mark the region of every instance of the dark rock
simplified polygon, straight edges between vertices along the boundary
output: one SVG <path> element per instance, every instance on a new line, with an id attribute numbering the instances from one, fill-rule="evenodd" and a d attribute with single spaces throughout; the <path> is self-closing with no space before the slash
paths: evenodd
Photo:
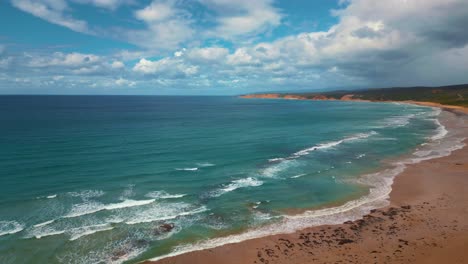
<path id="1" fill-rule="evenodd" d="M 340 245 L 351 243 L 355 242 L 354 241 L 350 239 L 342 239 L 337 243 Z"/>
<path id="2" fill-rule="evenodd" d="M 159 233 L 165 233 L 169 232 L 173 230 L 175 226 L 173 223 L 165 223 L 160 225 L 157 231 Z"/>

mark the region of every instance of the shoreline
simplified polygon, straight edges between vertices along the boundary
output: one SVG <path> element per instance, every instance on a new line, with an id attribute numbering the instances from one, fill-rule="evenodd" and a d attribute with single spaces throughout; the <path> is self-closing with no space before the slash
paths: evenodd
<path id="1" fill-rule="evenodd" d="M 369 235 L 363 236 L 368 230 L 362 228 L 378 225 L 380 231 L 385 223 L 394 221 L 397 215 L 404 215 L 405 219 L 416 211 L 426 210 L 430 194 L 422 197 L 423 204 L 417 204 L 421 199 L 414 199 L 417 195 L 407 186 L 409 181 L 412 184 L 419 183 L 414 179 L 422 177 L 413 175 L 421 173 L 424 168 L 439 164 L 440 160 L 446 161 L 455 158 L 460 158 L 463 170 L 467 168 L 464 162 L 468 162 L 467 147 L 454 151 L 448 156 L 423 160 L 417 163 L 404 165 L 403 172 L 399 171 L 391 178 L 390 191 L 382 195 L 389 198 L 387 204 L 375 205 L 370 207 L 379 209 L 369 209 L 370 213 L 342 224 L 320 225 L 298 229 L 301 231 L 292 231 L 273 232 L 264 236 L 248 238 L 242 241 L 235 241 L 222 245 L 204 248 L 166 257 L 144 263 L 291 263 L 308 263 L 312 261 L 331 262 L 330 257 L 336 261 L 344 261 L 348 262 L 352 261 L 343 257 L 338 257 L 341 249 L 352 250 L 362 249 L 375 235 L 372 231 Z M 407 103 L 440 108 L 453 114 L 456 120 L 466 120 L 465 111 L 459 111 L 458 107 L 454 108 L 447 108 L 441 105 L 427 104 L 423 102 L 414 103 L 409 101 L 395 103 Z M 355 258 L 361 258 L 358 263 L 374 263 L 369 259 L 361 259 L 369 256 L 369 252 L 355 255 Z M 462 222 L 464 230 L 464 237 L 468 237 L 468 223 Z M 426 190 L 418 190 L 417 194 L 422 193 L 428 194 L 433 192 Z M 398 245 L 397 253 L 401 253 L 404 246 Z M 393 224 L 388 226 L 394 231 L 399 229 Z M 404 226 L 409 225 L 403 219 L 400 224 Z M 437 178 L 434 172 L 428 171 L 433 177 Z M 372 258 L 378 254 L 370 252 Z M 451 128 L 452 124 L 443 124 Z M 461 242 L 468 244 L 468 239 Z M 462 208 L 463 210 L 468 212 L 468 208 Z M 468 217 L 468 213 L 465 212 L 464 217 Z M 359 203 L 356 207 L 363 205 Z M 467 135 L 465 130 L 463 135 Z M 380 219 L 376 222 L 372 220 Z M 382 251 L 372 250 L 378 252 Z"/>

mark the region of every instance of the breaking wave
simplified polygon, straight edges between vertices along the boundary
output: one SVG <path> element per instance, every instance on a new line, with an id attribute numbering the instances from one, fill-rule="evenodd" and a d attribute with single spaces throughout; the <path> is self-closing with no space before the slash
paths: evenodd
<path id="1" fill-rule="evenodd" d="M 210 197 L 218 197 L 226 193 L 231 192 L 235 190 L 240 188 L 253 187 L 261 186 L 264 182 L 252 177 L 247 178 L 235 180 L 219 189 L 211 193 Z"/>

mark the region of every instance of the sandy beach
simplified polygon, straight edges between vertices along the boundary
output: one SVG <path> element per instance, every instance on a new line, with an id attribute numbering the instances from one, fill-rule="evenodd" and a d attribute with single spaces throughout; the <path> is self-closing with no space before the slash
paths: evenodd
<path id="1" fill-rule="evenodd" d="M 274 235 L 222 246 L 211 249 L 191 252 L 149 263 L 165 264 L 172 263 L 191 263 L 195 264 L 220 263 L 341 263 L 468 263 L 468 191 L 468 147 L 453 151 L 449 156 L 423 161 L 419 163 L 408 165 L 405 171 L 396 177 L 387 207 L 373 210 L 361 219 L 345 222 L 339 225 L 319 226 L 309 228 L 290 234 Z M 468 135 L 468 119 L 465 110 L 441 108 L 450 111 L 442 113 L 447 117 L 441 121 L 449 131 L 457 130 L 460 136 Z"/>

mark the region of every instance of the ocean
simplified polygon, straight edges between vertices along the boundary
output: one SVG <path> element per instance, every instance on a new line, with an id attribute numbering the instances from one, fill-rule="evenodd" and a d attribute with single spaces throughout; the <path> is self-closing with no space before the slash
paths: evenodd
<path id="1" fill-rule="evenodd" d="M 449 133 L 439 121 L 440 110 L 406 104 L 327 101 L 307 101 L 242 99 L 234 97 L 132 96 L 0 96 L 0 263 L 135 263 L 275 233 L 290 232 L 306 226 L 327 223 L 338 223 L 359 217 L 373 207 L 385 204 L 394 176 L 403 170 L 406 163 L 443 155 L 447 147 L 435 149 Z"/>

